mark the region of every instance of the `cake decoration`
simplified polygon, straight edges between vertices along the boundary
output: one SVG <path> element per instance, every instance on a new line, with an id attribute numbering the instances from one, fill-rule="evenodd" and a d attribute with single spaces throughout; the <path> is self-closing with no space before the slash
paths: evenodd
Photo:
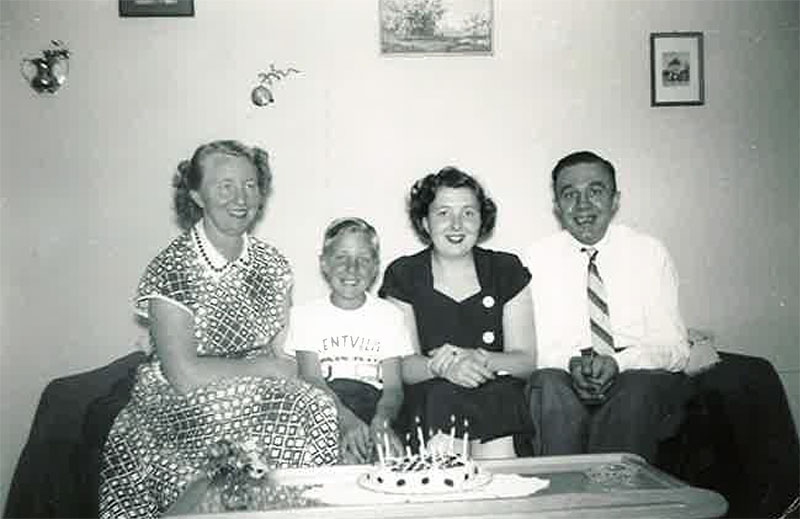
<path id="1" fill-rule="evenodd" d="M 418 417 L 416 431 L 419 444 L 419 453 L 413 454 L 408 444 L 408 434 L 406 438 L 407 443 L 404 454 L 392 457 L 388 442 L 384 436 L 384 445 L 376 445 L 379 462 L 358 478 L 358 483 L 364 488 L 378 492 L 397 494 L 423 494 L 460 492 L 472 490 L 487 484 L 491 479 L 491 474 L 484 470 L 471 459 L 468 452 L 469 434 L 465 432 L 461 453 L 455 453 L 455 417 L 451 417 L 451 428 L 448 442 L 430 443 L 426 445 Z M 465 419 L 464 426 L 466 432 L 468 423 Z"/>

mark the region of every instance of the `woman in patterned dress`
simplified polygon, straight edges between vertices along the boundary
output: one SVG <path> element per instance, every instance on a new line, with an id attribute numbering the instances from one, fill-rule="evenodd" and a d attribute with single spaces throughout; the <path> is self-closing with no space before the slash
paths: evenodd
<path id="1" fill-rule="evenodd" d="M 316 466 L 336 463 L 338 455 L 336 407 L 327 395 L 295 378 L 296 364 L 276 351 L 282 339 L 290 298 L 292 275 L 287 260 L 274 248 L 247 233 L 260 215 L 271 180 L 266 151 L 233 141 L 216 141 L 197 148 L 191 160 L 180 163 L 174 182 L 176 215 L 185 232 L 158 255 L 147 268 L 137 289 L 136 311 L 149 321 L 152 357 L 139 368 L 130 401 L 116 419 L 103 449 L 100 490 L 100 517 L 158 517 L 168 510 L 191 482 L 203 476 L 213 443 L 222 440 L 256 446 L 263 462 L 272 467 Z"/>
<path id="2" fill-rule="evenodd" d="M 511 436 L 516 435 L 523 440 L 531 435 L 532 425 L 524 395 L 524 381 L 534 368 L 535 339 L 531 297 L 527 287 L 531 276 L 516 255 L 478 247 L 477 243 L 492 233 L 497 207 L 473 177 L 453 167 L 447 167 L 416 182 L 410 192 L 409 215 L 416 234 L 428 247 L 415 254 L 398 258 L 387 267 L 379 294 L 394 302 L 403 310 L 416 342 L 416 355 L 404 358 L 403 377 L 406 384 L 406 419 L 411 427 L 418 418 L 424 432 L 441 430 L 447 433 L 454 427 L 456 436 L 463 438 L 467 431 L 472 444 L 473 454 L 479 456 L 513 455 Z M 508 438 L 487 448 L 486 443 L 501 438 Z"/>

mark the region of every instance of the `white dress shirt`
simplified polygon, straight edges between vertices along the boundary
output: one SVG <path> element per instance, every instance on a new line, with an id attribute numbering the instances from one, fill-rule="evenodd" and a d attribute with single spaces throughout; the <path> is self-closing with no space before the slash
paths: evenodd
<path id="1" fill-rule="evenodd" d="M 613 355 L 621 371 L 632 369 L 663 369 L 675 372 L 683 370 L 688 359 L 689 349 L 686 330 L 678 307 L 678 278 L 672 261 L 665 247 L 656 239 L 625 226 L 611 224 L 604 237 L 593 247 L 598 251 L 596 263 L 606 291 L 610 317 L 611 330 L 616 348 L 627 348 Z M 533 277 L 529 286 L 532 291 L 537 342 L 537 368 L 568 368 L 569 358 L 580 354 L 580 348 L 591 347 L 589 319 L 589 305 L 586 291 L 588 255 L 580 250 L 585 246 L 576 240 L 565 230 L 536 242 L 530 247 L 525 259 Z"/>

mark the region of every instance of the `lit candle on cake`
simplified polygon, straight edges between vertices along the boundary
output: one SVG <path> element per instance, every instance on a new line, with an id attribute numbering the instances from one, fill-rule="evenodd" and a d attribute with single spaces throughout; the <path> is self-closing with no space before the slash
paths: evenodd
<path id="1" fill-rule="evenodd" d="M 379 443 L 375 445 L 377 446 L 376 447 L 378 454 L 380 466 L 383 467 L 385 464 L 385 460 L 384 453 L 383 453 L 381 445 Z"/>
<path id="2" fill-rule="evenodd" d="M 469 424 L 467 419 L 465 417 L 464 422 L 464 430 L 462 456 L 465 459 L 467 459 L 469 442 L 469 437 L 468 428 Z"/>
<path id="3" fill-rule="evenodd" d="M 386 455 L 387 457 L 392 456 L 392 452 L 390 447 L 388 435 L 388 422 L 384 420 L 384 429 L 383 438 Z"/>
<path id="4" fill-rule="evenodd" d="M 425 451 L 425 446 L 424 435 L 420 423 L 419 415 L 415 419 L 416 424 L 416 428 L 419 444 L 419 455 L 424 457 Z"/>
<path id="5" fill-rule="evenodd" d="M 405 436 L 405 451 L 406 457 L 411 458 L 412 454 L 410 444 L 410 433 L 406 433 Z"/>
<path id="6" fill-rule="evenodd" d="M 450 453 L 453 454 L 455 453 L 455 427 L 456 419 L 454 415 L 451 415 L 450 441 Z"/>

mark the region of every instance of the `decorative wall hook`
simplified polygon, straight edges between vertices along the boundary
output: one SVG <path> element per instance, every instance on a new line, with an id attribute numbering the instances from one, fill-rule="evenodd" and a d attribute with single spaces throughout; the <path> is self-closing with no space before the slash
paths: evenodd
<path id="1" fill-rule="evenodd" d="M 52 48 L 43 50 L 40 57 L 28 58 L 23 59 L 21 65 L 21 74 L 28 84 L 38 93 L 54 93 L 65 83 L 68 73 L 70 52 L 60 40 L 51 40 Z"/>
<path id="2" fill-rule="evenodd" d="M 259 84 L 251 91 L 251 101 L 257 106 L 265 106 L 275 102 L 274 96 L 272 92 L 273 82 L 279 81 L 292 74 L 299 74 L 300 71 L 292 67 L 285 69 L 279 69 L 275 68 L 274 64 L 270 64 L 270 69 L 266 72 L 261 72 L 258 74 Z"/>

